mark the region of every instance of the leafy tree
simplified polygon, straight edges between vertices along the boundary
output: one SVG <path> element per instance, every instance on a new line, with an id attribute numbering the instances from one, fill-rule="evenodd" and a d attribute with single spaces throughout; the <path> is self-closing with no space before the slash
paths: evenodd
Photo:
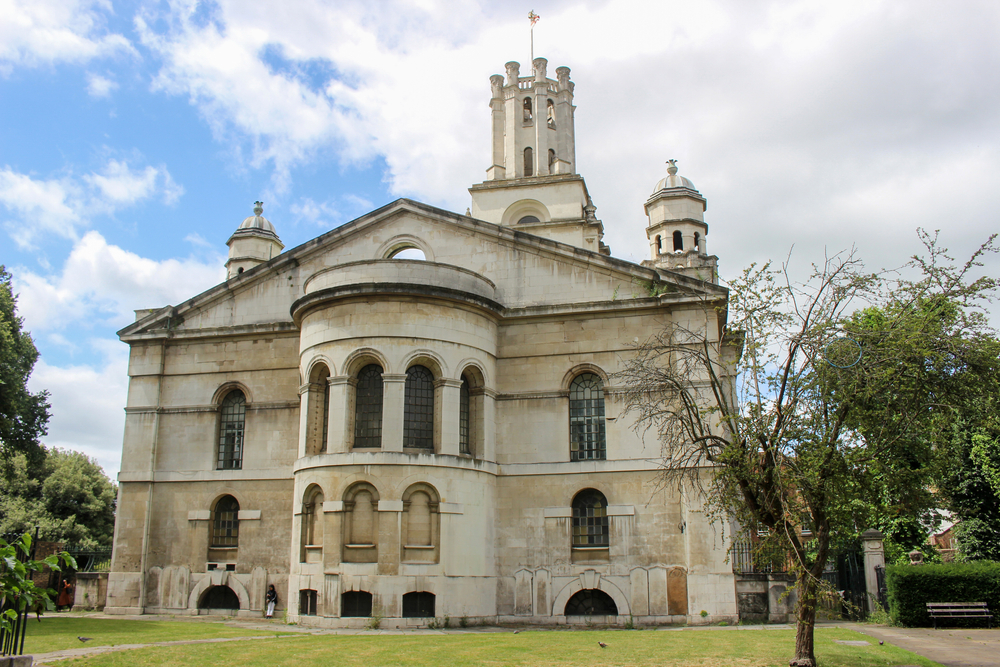
<path id="1" fill-rule="evenodd" d="M 941 479 L 941 489 L 957 523 L 954 530 L 960 559 L 968 561 L 977 560 L 1000 560 L 1000 495 L 992 484 L 989 465 L 982 465 L 981 460 L 993 454 L 997 441 L 981 428 L 970 427 L 968 419 L 961 419 L 955 423 L 951 446 L 947 453 L 944 474 Z"/>
<path id="2" fill-rule="evenodd" d="M 43 391 L 32 394 L 27 390 L 27 382 L 38 356 L 37 351 L 29 333 L 22 330 L 23 318 L 16 315 L 16 297 L 13 293 L 10 273 L 0 264 L 0 465 L 5 471 L 11 457 L 17 453 L 25 454 L 30 465 L 38 465 L 44 456 L 38 439 L 45 434 L 49 413 L 48 392 Z"/>
<path id="3" fill-rule="evenodd" d="M 637 348 L 619 376 L 625 387 L 625 408 L 638 414 L 637 429 L 652 429 L 660 439 L 666 480 L 700 488 L 717 519 L 735 518 L 740 525 L 768 529 L 760 550 L 783 555 L 797 576 L 797 633 L 793 666 L 815 666 L 814 629 L 821 576 L 836 539 L 857 533 L 871 517 L 871 498 L 895 499 L 905 506 L 918 507 L 938 441 L 954 411 L 949 400 L 967 371 L 974 342 L 986 333 L 985 318 L 977 308 L 996 291 L 997 279 L 971 277 L 984 254 L 995 251 L 992 237 L 966 264 L 956 267 L 934 237 L 921 233 L 928 255 L 914 258 L 910 268 L 921 272 L 916 281 L 867 271 L 853 253 L 828 257 L 804 284 L 793 283 L 786 272 L 752 265 L 731 283 L 727 309 L 700 321 L 689 311 Z M 812 528 L 810 538 L 801 534 L 803 523 Z"/>
<path id="4" fill-rule="evenodd" d="M 26 532 L 38 526 L 40 539 L 91 546 L 110 546 L 112 541 L 116 506 L 116 487 L 94 460 L 79 452 L 68 450 L 50 449 L 47 453 L 39 476 L 33 478 L 24 454 L 17 454 L 11 459 L 9 482 L 4 488 L 0 488 L 0 533 Z"/>
<path id="5" fill-rule="evenodd" d="M 51 599 L 55 592 L 51 589 L 36 587 L 31 575 L 46 568 L 59 572 L 65 567 L 75 569 L 77 565 L 72 556 L 65 552 L 51 555 L 42 560 L 31 560 L 26 557 L 31 551 L 31 536 L 25 532 L 19 539 L 8 544 L 4 539 L 0 538 L 0 607 L 3 611 L 0 615 L 0 628 L 9 633 L 13 631 L 12 625 L 18 613 L 30 609 L 54 610 L 55 606 Z"/>

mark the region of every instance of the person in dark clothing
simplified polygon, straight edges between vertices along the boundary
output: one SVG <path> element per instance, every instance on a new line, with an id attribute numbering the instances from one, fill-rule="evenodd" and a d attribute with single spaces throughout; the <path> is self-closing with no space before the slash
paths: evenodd
<path id="1" fill-rule="evenodd" d="M 61 583 L 56 603 L 57 612 L 64 607 L 71 611 L 74 602 L 73 595 L 73 586 L 64 578 Z"/>
<path id="2" fill-rule="evenodd" d="M 274 585 L 269 585 L 269 586 L 265 596 L 266 610 L 266 618 L 272 618 L 274 610 L 278 600 L 278 597 Z"/>

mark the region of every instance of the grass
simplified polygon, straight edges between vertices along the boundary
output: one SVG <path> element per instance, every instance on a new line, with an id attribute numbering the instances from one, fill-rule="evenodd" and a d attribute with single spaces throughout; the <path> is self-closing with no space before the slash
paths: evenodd
<path id="1" fill-rule="evenodd" d="M 234 642 L 143 648 L 63 661 L 58 664 L 77 667 L 191 665 L 302 666 L 319 664 L 335 666 L 372 667 L 404 665 L 465 667 L 469 666 L 580 667 L 584 666 L 763 667 L 787 665 L 794 648 L 793 630 L 760 630 L 624 631 L 600 630 L 564 631 L 479 632 L 447 634 L 353 635 L 305 635 L 248 642 Z M 881 646 L 864 635 L 842 628 L 823 628 L 816 631 L 816 653 L 822 667 L 868 667 L 906 664 L 939 667 L 937 663 L 891 646 Z M 834 643 L 838 639 L 870 641 L 868 646 L 850 646 Z M 608 643 L 606 650 L 599 647 L 598 640 Z"/>
<path id="2" fill-rule="evenodd" d="M 29 619 L 24 648 L 26 654 L 44 653 L 71 648 L 79 648 L 83 645 L 76 637 L 83 636 L 93 638 L 87 645 L 106 646 L 148 643 L 169 641 L 256 636 L 275 636 L 276 632 L 265 632 L 229 626 L 221 622 L 133 620 L 46 615 L 38 623 L 33 617 Z M 122 655 L 131 655 L 130 651 Z"/>

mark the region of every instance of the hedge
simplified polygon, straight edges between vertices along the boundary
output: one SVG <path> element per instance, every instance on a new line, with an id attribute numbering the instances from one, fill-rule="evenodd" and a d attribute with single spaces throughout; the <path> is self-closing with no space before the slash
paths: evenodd
<path id="1" fill-rule="evenodd" d="M 932 622 L 926 610 L 926 602 L 986 602 L 991 612 L 996 615 L 1000 609 L 1000 563 L 991 561 L 980 561 L 968 563 L 958 563 L 911 565 L 889 565 L 886 570 L 890 614 L 894 622 L 906 626 L 930 626 Z M 956 619 L 953 623 L 958 625 L 981 624 L 981 619 Z"/>

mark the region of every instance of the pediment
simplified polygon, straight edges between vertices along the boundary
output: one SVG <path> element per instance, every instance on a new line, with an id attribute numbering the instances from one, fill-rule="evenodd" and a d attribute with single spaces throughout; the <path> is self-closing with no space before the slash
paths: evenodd
<path id="1" fill-rule="evenodd" d="M 290 307 L 320 281 L 336 279 L 340 285 L 354 281 L 370 285 L 381 282 L 407 285 L 407 277 L 385 261 L 400 247 L 420 247 L 428 263 L 421 274 L 442 276 L 443 288 L 453 289 L 467 281 L 473 291 L 489 283 L 492 301 L 505 310 L 523 315 L 539 309 L 546 311 L 574 309 L 649 307 L 674 299 L 724 300 L 726 289 L 678 274 L 653 269 L 527 233 L 402 198 L 287 251 L 180 304 L 155 310 L 118 333 L 123 340 L 226 329 L 234 334 L 267 330 L 278 331 L 295 329 Z"/>

